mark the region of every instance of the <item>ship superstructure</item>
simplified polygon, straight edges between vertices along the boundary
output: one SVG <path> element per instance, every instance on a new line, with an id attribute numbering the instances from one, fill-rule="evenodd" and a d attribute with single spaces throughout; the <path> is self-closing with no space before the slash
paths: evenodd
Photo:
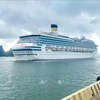
<path id="1" fill-rule="evenodd" d="M 92 40 L 86 39 L 84 38 L 86 37 L 79 38 L 81 39 L 77 38 L 72 38 L 65 36 L 57 34 L 57 30 L 58 26 L 56 24 L 52 24 L 51 27 L 51 32 L 43 32 L 36 34 L 21 36 L 20 37 L 18 41 L 14 47 L 13 46 L 12 51 L 16 60 L 39 60 L 56 59 L 70 59 L 87 58 L 93 58 L 97 52 L 97 46 Z"/>

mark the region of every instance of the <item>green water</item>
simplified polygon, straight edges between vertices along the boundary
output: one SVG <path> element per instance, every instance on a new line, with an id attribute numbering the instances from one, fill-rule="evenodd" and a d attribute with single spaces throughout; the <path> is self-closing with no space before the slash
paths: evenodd
<path id="1" fill-rule="evenodd" d="M 71 60 L 53 61 L 25 61 L 16 62 L 13 58 L 0 58 L 0 100 L 59 100 L 64 97 L 94 82 L 99 75 L 100 77 L 100 58 L 93 59 L 75 60 Z"/>

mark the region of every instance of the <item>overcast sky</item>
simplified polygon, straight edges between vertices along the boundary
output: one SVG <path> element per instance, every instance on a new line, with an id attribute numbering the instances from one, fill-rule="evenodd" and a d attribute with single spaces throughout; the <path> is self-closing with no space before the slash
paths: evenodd
<path id="1" fill-rule="evenodd" d="M 16 42 L 21 34 L 22 35 L 23 35 L 30 32 L 32 33 L 36 32 L 40 29 L 44 31 L 50 31 L 50 25 L 51 23 L 55 23 L 58 24 L 58 33 L 61 34 L 69 36 L 78 37 L 83 35 L 88 38 L 94 40 L 96 44 L 100 45 L 100 0 L 39 0 L 18 0 L 20 1 L 15 0 L 11 0 L 7 1 L 5 0 L 3 1 L 4 0 L 0 1 L 0 45 L 3 45 L 5 50 L 7 50 L 13 46 Z M 100 53 L 100 48 L 99 51 Z"/>

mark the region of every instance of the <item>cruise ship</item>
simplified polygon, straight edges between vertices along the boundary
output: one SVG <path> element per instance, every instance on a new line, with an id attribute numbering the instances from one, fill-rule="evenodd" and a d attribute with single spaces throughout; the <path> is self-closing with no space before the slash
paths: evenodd
<path id="1" fill-rule="evenodd" d="M 91 40 L 84 38 L 86 37 L 77 38 L 73 38 L 66 36 L 61 35 L 57 33 L 57 28 L 59 27 L 55 24 L 51 24 L 51 32 L 42 32 L 42 31 L 38 33 L 36 33 L 29 35 L 20 36 L 18 41 L 12 49 L 12 51 L 16 60 L 49 60 L 66 59 L 74 59 L 89 58 L 93 58 L 97 52 L 97 45 Z"/>

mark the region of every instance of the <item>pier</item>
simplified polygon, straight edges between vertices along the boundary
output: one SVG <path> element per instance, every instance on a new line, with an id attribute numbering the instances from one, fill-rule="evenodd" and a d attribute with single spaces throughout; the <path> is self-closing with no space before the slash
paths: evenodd
<path id="1" fill-rule="evenodd" d="M 76 92 L 60 100 L 100 100 L 100 81 L 98 81 L 94 83 Z"/>

